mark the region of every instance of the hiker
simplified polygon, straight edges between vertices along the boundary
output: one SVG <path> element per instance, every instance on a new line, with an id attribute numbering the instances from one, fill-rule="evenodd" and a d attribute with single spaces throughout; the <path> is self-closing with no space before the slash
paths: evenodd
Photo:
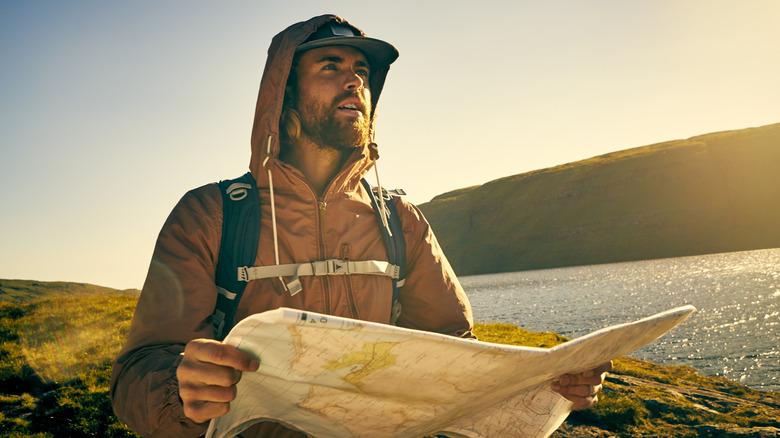
<path id="1" fill-rule="evenodd" d="M 218 340 L 230 325 L 252 314 L 287 307 L 469 338 L 474 338 L 471 306 L 420 209 L 396 196 L 385 196 L 381 187 L 376 198 L 360 179 L 375 166 L 379 155 L 373 140 L 375 110 L 389 67 L 399 54 L 391 44 L 370 38 L 338 16 L 325 15 L 293 25 L 272 39 L 259 93 L 251 141 L 250 178 L 223 185 L 209 184 L 188 192 L 175 207 L 161 230 L 125 346 L 115 360 L 111 382 L 111 397 L 116 414 L 142 436 L 196 437 L 205 432 L 208 420 L 226 414 L 242 372 L 254 371 L 260 366 L 256 359 Z M 251 281 L 238 280 L 244 289 L 235 309 L 218 310 L 218 298 L 239 295 L 218 284 L 226 246 L 235 246 L 226 236 L 234 231 L 222 228 L 229 206 L 254 196 L 259 202 L 259 239 L 257 247 L 247 275 L 258 272 L 259 278 Z M 592 406 L 609 364 L 587 373 L 563 377 L 552 386 L 579 409 Z M 241 436 L 305 436 L 278 423 L 263 422 L 244 432 Z M 348 261 L 365 268 L 366 274 L 336 275 L 337 266 Z M 388 246 L 406 245 L 404 250 L 391 265 Z M 294 276 L 276 274 L 288 266 L 296 267 Z M 390 221 L 403 229 L 400 233 L 389 233 Z M 378 265 L 392 268 L 370 273 Z M 328 272 L 319 272 L 312 260 Z M 389 234 L 403 243 L 387 240 Z M 224 270 L 236 273 L 235 265 Z"/>

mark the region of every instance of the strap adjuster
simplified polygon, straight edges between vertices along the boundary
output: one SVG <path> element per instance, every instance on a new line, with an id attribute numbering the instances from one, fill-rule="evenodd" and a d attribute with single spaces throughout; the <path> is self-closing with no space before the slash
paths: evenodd
<path id="1" fill-rule="evenodd" d="M 238 201 L 244 199 L 247 195 L 249 190 L 251 190 L 252 186 L 245 183 L 237 182 L 232 184 L 227 188 L 226 192 L 229 196 L 232 201 Z"/>
<path id="2" fill-rule="evenodd" d="M 330 259 L 326 261 L 327 265 L 327 275 L 347 275 L 350 273 L 349 266 L 348 262 L 346 261 L 335 259 Z"/>
<path id="3" fill-rule="evenodd" d="M 247 282 L 249 282 L 249 276 L 248 269 L 247 265 L 242 267 L 238 267 L 238 281 Z"/>
<path id="4" fill-rule="evenodd" d="M 311 275 L 319 276 L 330 275 L 346 275 L 350 274 L 349 263 L 350 262 L 336 259 L 330 259 L 322 261 L 315 261 L 308 263 L 311 268 Z M 304 274 L 299 267 L 298 272 L 299 275 Z"/>

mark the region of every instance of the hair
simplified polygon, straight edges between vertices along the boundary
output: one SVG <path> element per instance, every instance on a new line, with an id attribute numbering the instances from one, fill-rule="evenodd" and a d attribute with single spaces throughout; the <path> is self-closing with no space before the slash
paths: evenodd
<path id="1" fill-rule="evenodd" d="M 300 54 L 295 54 L 293 59 L 285 89 L 285 93 L 283 101 L 283 106 L 280 118 L 280 130 L 281 140 L 286 143 L 294 142 L 300 137 L 301 131 L 301 119 L 296 107 L 296 99 L 298 86 L 296 69 L 299 63 L 300 58 Z"/>

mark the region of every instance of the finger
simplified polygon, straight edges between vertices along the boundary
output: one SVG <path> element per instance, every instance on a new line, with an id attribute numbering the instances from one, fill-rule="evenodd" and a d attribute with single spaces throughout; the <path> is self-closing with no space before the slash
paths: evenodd
<path id="1" fill-rule="evenodd" d="M 571 396 L 576 397 L 588 397 L 593 396 L 597 394 L 601 391 L 602 387 L 601 385 L 576 385 L 572 386 L 565 386 L 561 387 L 555 392 L 558 392 L 565 397 Z M 554 391 L 556 389 L 553 387 Z"/>
<path id="2" fill-rule="evenodd" d="M 598 400 L 598 396 L 590 396 L 586 397 L 570 397 L 572 398 L 567 397 L 572 403 L 572 410 L 578 410 L 587 409 L 592 407 L 596 404 Z"/>
<path id="3" fill-rule="evenodd" d="M 612 360 L 608 362 L 603 364 L 597 367 L 592 370 L 590 370 L 593 376 L 596 376 L 603 375 L 613 369 L 613 365 Z"/>
<path id="4" fill-rule="evenodd" d="M 195 422 L 198 423 L 203 423 L 211 419 L 223 416 L 229 412 L 230 407 L 229 403 L 217 402 L 194 402 L 192 403 L 185 403 L 183 406 L 184 414 Z"/>
<path id="5" fill-rule="evenodd" d="M 600 385 L 606 377 L 606 373 L 612 369 L 612 362 L 610 361 L 593 369 L 584 372 L 580 374 L 572 375 L 572 385 Z"/>
<path id="6" fill-rule="evenodd" d="M 558 382 L 560 386 L 565 387 L 576 384 L 577 382 L 577 376 L 575 375 L 569 374 L 565 374 L 559 378 Z"/>
<path id="7" fill-rule="evenodd" d="M 572 409 L 577 410 L 586 409 L 596 404 L 598 397 L 596 394 L 602 388 L 591 387 L 582 385 L 576 386 L 562 386 L 557 382 L 553 382 L 551 389 L 557 392 L 572 403 Z"/>
<path id="8" fill-rule="evenodd" d="M 211 385 L 187 384 L 186 383 L 179 386 L 179 392 L 180 398 L 184 401 L 189 401 L 190 403 L 207 402 L 224 402 L 228 403 L 234 400 L 238 391 L 235 386 L 231 386 L 227 387 Z"/>
<path id="9" fill-rule="evenodd" d="M 241 371 L 256 371 L 259 366 L 259 361 L 246 352 L 241 351 L 230 345 L 207 339 L 197 339 L 187 343 L 184 354 L 189 354 L 200 361 L 231 367 Z"/>
<path id="10" fill-rule="evenodd" d="M 597 395 L 601 391 L 602 387 L 601 385 L 580 385 L 571 387 L 569 393 L 581 397 L 589 397 Z"/>
<path id="11" fill-rule="evenodd" d="M 589 378 L 585 376 L 585 373 L 580 373 L 576 374 L 566 374 L 560 377 L 559 381 L 562 386 L 570 386 L 585 385 L 590 384 L 589 380 L 593 380 L 593 378 Z M 597 384 L 601 382 L 596 382 Z"/>
<path id="12" fill-rule="evenodd" d="M 602 384 L 604 380 L 606 374 L 604 373 L 595 374 L 595 371 L 591 370 L 578 375 L 576 380 L 578 385 L 583 385 L 594 386 Z"/>
<path id="13" fill-rule="evenodd" d="M 576 386 L 570 386 L 566 388 L 566 394 L 577 397 L 586 397 L 591 396 L 591 387 L 586 385 L 578 385 Z"/>
<path id="14" fill-rule="evenodd" d="M 192 384 L 213 385 L 225 387 L 233 386 L 240 380 L 241 372 L 230 367 L 215 364 L 207 362 L 202 362 L 190 356 L 186 355 L 176 370 L 177 378 L 180 384 Z"/>

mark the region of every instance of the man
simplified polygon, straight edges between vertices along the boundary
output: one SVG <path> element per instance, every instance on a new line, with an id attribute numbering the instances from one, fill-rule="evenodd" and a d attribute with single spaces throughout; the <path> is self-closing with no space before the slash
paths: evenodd
<path id="1" fill-rule="evenodd" d="M 273 39 L 260 88 L 252 139 L 251 172 L 257 182 L 261 203 L 261 229 L 255 266 L 265 266 L 321 260 L 388 260 L 369 196 L 359 181 L 379 157 L 372 139 L 376 106 L 389 66 L 399 55 L 393 46 L 369 37 L 337 16 L 327 15 L 291 26 Z M 226 414 L 242 373 L 258 369 L 258 359 L 214 340 L 212 317 L 218 293 L 214 280 L 222 229 L 222 198 L 218 187 L 213 183 L 188 192 L 174 209 L 160 233 L 146 281 L 131 326 L 127 342 L 115 361 L 110 390 L 116 414 L 143 436 L 197 437 L 205 431 L 208 420 Z M 377 275 L 309 276 L 300 278 L 301 292 L 292 294 L 286 284 L 289 279 L 271 278 L 249 282 L 236 313 L 236 321 L 249 315 L 283 306 L 465 337 L 473 337 L 471 306 L 421 212 L 408 202 L 395 199 L 406 243 L 407 272 L 399 300 L 400 314 L 392 315 L 392 279 Z M 575 409 L 593 405 L 608 365 L 584 374 L 564 376 L 552 387 L 574 403 Z M 241 434 L 245 436 L 304 436 L 277 423 L 264 422 Z"/>

